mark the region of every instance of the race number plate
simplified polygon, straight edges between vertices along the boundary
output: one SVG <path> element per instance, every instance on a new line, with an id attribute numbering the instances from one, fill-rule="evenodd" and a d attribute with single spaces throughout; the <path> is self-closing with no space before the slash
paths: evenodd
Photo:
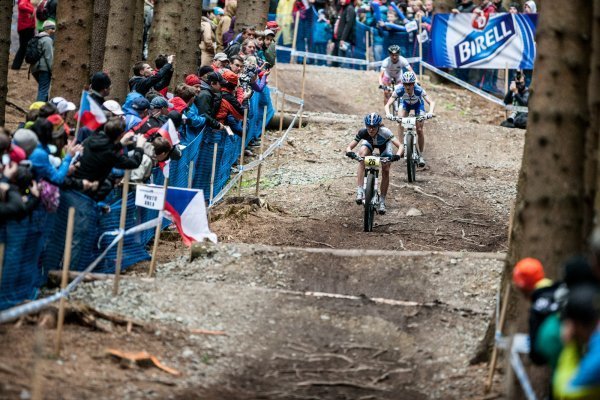
<path id="1" fill-rule="evenodd" d="M 366 156 L 364 160 L 365 162 L 365 166 L 368 168 L 379 168 L 380 166 L 380 161 L 379 157 L 370 156 Z"/>

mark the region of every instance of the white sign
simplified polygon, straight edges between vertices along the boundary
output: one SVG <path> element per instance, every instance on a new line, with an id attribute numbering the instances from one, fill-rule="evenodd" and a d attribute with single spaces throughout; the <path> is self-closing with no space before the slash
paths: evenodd
<path id="1" fill-rule="evenodd" d="M 409 32 L 416 31 L 418 28 L 417 22 L 413 20 L 405 24 L 406 32 Z"/>
<path id="2" fill-rule="evenodd" d="M 155 210 L 163 210 L 165 201 L 165 193 L 163 187 L 152 185 L 144 185 L 138 184 L 136 187 L 136 192 L 135 205 L 137 206 Z"/>
<path id="3" fill-rule="evenodd" d="M 417 35 L 418 42 L 420 43 L 424 43 L 428 41 L 429 39 L 428 33 L 427 30 L 423 30 L 420 35 Z"/>

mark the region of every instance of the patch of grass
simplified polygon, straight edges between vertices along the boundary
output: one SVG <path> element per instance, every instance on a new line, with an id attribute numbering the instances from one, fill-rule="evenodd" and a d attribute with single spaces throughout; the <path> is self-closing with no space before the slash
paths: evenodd
<path id="1" fill-rule="evenodd" d="M 444 103 L 444 108 L 447 110 L 454 110 L 456 109 L 456 105 L 454 103 L 448 102 L 446 103 Z"/>
<path id="2" fill-rule="evenodd" d="M 201 355 L 200 360 L 203 363 L 207 365 L 211 365 L 213 361 L 212 357 L 209 354 L 205 353 Z"/>

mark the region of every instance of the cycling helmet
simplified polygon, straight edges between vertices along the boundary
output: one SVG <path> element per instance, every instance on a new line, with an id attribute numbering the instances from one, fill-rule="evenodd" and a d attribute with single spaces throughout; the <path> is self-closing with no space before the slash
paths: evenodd
<path id="1" fill-rule="evenodd" d="M 403 84 L 410 83 L 415 83 L 416 81 L 416 75 L 411 71 L 407 71 L 402 74 L 402 82 Z"/>
<path id="2" fill-rule="evenodd" d="M 400 54 L 401 50 L 399 46 L 397 45 L 392 45 L 388 47 L 388 53 L 393 54 Z"/>
<path id="3" fill-rule="evenodd" d="M 364 117 L 365 126 L 370 127 L 376 126 L 377 127 L 381 125 L 382 121 L 382 117 L 377 113 L 371 113 Z"/>

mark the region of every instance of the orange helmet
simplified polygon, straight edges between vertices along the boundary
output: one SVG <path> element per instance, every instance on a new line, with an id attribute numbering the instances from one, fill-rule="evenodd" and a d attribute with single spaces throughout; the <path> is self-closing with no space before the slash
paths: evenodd
<path id="1" fill-rule="evenodd" d="M 527 291 L 533 291 L 536 285 L 540 280 L 544 279 L 545 275 L 542 263 L 538 259 L 532 258 L 525 258 L 516 263 L 513 272 L 513 282 L 517 288 Z"/>

